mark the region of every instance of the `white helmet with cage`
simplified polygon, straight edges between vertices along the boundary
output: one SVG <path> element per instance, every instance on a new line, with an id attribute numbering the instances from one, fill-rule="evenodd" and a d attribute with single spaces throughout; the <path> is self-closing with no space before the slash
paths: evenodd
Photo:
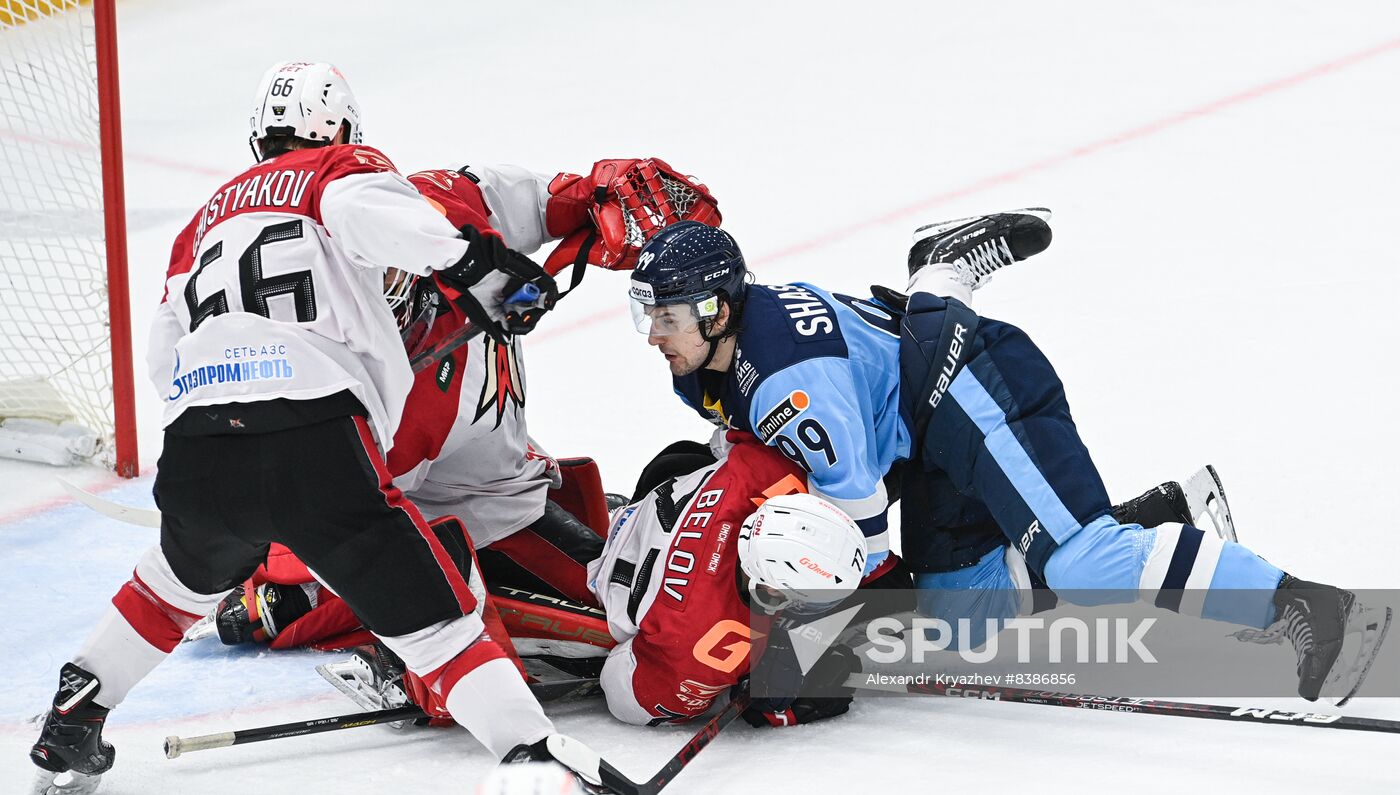
<path id="1" fill-rule="evenodd" d="M 291 136 L 319 145 L 329 143 L 345 124 L 349 127 L 348 143 L 362 143 L 361 120 L 359 106 L 343 74 L 333 64 L 317 62 L 283 62 L 272 67 L 264 76 L 256 93 L 250 123 L 250 144 L 257 159 L 261 161 L 265 155 L 258 142 L 269 136 Z"/>
<path id="2" fill-rule="evenodd" d="M 738 541 L 739 564 L 748 581 L 749 594 L 753 603 L 770 614 L 785 609 L 795 612 L 818 612 L 839 603 L 855 591 L 862 577 L 867 553 L 866 538 L 857 524 L 845 513 L 827 501 L 809 494 L 794 494 L 770 498 L 743 522 Z"/>

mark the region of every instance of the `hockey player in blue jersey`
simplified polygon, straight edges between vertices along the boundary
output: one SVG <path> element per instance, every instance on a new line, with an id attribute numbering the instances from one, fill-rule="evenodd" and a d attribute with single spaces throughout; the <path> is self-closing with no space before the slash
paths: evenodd
<path id="1" fill-rule="evenodd" d="M 666 358 L 680 397 L 715 424 L 751 432 L 808 471 L 814 488 L 856 520 L 868 538 L 869 573 L 889 564 L 887 483 L 898 483 L 905 503 L 901 528 L 905 556 L 917 576 L 921 610 L 939 617 L 972 609 L 996 618 L 1016 611 L 950 595 L 1015 588 L 1028 578 L 1054 591 L 1080 594 L 1161 591 L 1158 606 L 1257 628 L 1279 625 L 1298 652 L 1299 695 L 1314 701 L 1321 693 L 1344 701 L 1358 689 L 1389 627 L 1390 611 L 1364 607 L 1348 591 L 1291 577 L 1241 545 L 1180 523 L 1148 528 L 1115 520 L 1105 487 L 1073 423 L 1061 382 L 1047 359 L 1021 329 L 974 313 L 966 306 L 972 289 L 995 270 L 1044 250 L 1050 242 L 1049 211 L 1029 210 L 934 224 L 919 230 L 911 250 L 909 297 L 880 287 L 869 298 L 834 294 L 803 282 L 772 286 L 753 284 L 736 241 L 726 231 L 689 221 L 668 226 L 642 249 L 629 287 L 634 322 Z M 1205 595 L 1184 605 L 1179 595 L 1187 587 Z"/>

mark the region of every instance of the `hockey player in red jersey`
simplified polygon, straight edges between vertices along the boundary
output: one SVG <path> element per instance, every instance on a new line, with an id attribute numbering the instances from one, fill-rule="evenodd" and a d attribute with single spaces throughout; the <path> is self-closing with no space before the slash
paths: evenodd
<path id="1" fill-rule="evenodd" d="M 827 609 L 857 589 L 866 557 L 864 538 L 854 521 L 830 504 L 807 494 L 807 477 L 798 467 L 748 434 L 730 433 L 731 448 L 724 460 L 690 471 L 687 465 L 703 461 L 705 456 L 677 451 L 660 456 L 642 477 L 646 493 L 615 512 L 603 556 L 589 566 L 590 586 L 604 605 L 611 634 L 618 643 L 609 653 L 601 679 L 611 713 L 627 723 L 651 725 L 688 720 L 702 714 L 750 673 L 750 653 L 756 640 L 750 604 L 770 612 Z M 744 717 L 754 724 L 793 725 L 846 712 L 850 698 L 828 698 L 752 706 Z M 817 673 L 834 681 L 844 678 L 845 657 Z M 667 477 L 679 465 L 684 473 Z"/>
<path id="2" fill-rule="evenodd" d="M 361 144 L 359 109 L 342 74 L 329 64 L 295 62 L 277 65 L 262 78 L 251 120 L 251 144 L 258 163 L 217 190 L 175 241 L 162 304 L 152 327 L 148 368 L 166 402 L 164 445 L 154 491 L 162 513 L 161 542 L 146 553 L 93 633 L 60 672 L 58 692 L 30 757 L 42 769 L 34 792 L 91 792 L 116 755 L 100 734 L 109 711 L 172 650 L 188 627 L 261 564 L 272 542 L 282 543 L 304 560 L 409 667 L 457 719 L 498 757 L 548 759 L 553 726 L 482 622 L 478 598 L 462 575 L 464 562 L 393 484 L 384 460 L 414 380 L 382 289 L 384 269 L 391 265 L 434 280 L 442 295 L 496 341 L 531 330 L 558 293 L 543 269 L 478 227 L 457 228 L 428 206 L 381 152 Z M 513 307 L 508 299 L 524 284 L 535 284 L 541 300 Z M 62 772 L 72 772 L 72 782 L 55 784 Z"/>

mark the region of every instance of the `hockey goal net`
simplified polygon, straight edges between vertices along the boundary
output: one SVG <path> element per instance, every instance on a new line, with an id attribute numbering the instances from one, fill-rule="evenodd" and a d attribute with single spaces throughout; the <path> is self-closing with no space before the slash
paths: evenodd
<path id="1" fill-rule="evenodd" d="M 126 272 L 113 0 L 0 0 L 0 229 L 0 455 L 63 464 L 91 459 L 114 467 L 125 476 L 137 473 Z"/>

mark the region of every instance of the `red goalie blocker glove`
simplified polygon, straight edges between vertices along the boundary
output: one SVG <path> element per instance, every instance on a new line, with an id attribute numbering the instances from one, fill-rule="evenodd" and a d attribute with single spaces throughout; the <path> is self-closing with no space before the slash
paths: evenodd
<path id="1" fill-rule="evenodd" d="M 599 160 L 587 177 L 562 173 L 549 185 L 551 196 L 546 209 L 546 226 L 550 234 L 565 236 L 545 261 L 544 269 L 553 276 L 570 265 L 590 264 L 613 270 L 633 269 L 639 249 L 664 226 L 683 220 L 695 220 L 718 227 L 722 219 L 716 201 L 705 185 L 678 172 L 658 158 Z"/>

